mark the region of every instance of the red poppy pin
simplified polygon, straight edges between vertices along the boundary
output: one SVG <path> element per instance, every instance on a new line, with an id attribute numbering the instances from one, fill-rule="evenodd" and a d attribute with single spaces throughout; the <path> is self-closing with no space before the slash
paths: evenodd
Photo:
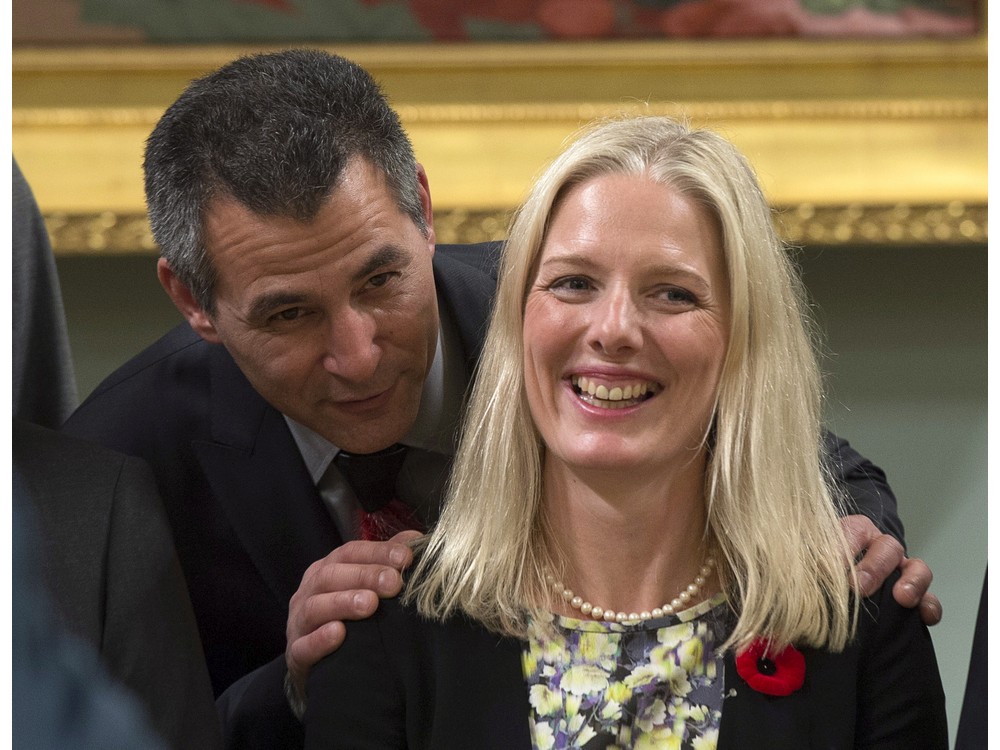
<path id="1" fill-rule="evenodd" d="M 773 696 L 786 696 L 796 691 L 803 685 L 805 674 L 805 657 L 790 644 L 778 654 L 769 653 L 769 642 L 758 638 L 745 650 L 735 657 L 737 673 L 756 691 Z"/>

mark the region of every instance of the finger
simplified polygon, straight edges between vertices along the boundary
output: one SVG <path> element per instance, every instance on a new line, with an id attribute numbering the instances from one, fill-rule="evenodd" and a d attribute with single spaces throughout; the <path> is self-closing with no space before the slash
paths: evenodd
<path id="1" fill-rule="evenodd" d="M 881 534 L 870 542 L 864 556 L 856 567 L 861 596 L 870 596 L 880 587 L 885 580 L 901 563 L 904 559 L 904 549 L 898 540 L 888 534 Z"/>
<path id="2" fill-rule="evenodd" d="M 854 558 L 858 557 L 881 533 L 868 516 L 860 515 L 851 515 L 841 518 L 841 524 Z"/>
<path id="3" fill-rule="evenodd" d="M 929 627 L 933 626 L 939 623 L 943 616 L 943 607 L 939 599 L 934 594 L 928 593 L 920 600 L 919 610 L 921 619 L 924 624 Z"/>
<path id="4" fill-rule="evenodd" d="M 378 597 L 370 590 L 336 592 L 316 595 L 304 600 L 294 613 L 290 613 L 286 638 L 290 642 L 316 630 L 333 621 L 344 621 L 365 619 L 373 614 L 378 605 Z"/>
<path id="5" fill-rule="evenodd" d="M 343 622 L 330 622 L 322 627 L 306 635 L 291 642 L 286 651 L 286 667 L 300 695 L 304 695 L 306 682 L 309 670 L 319 661 L 341 646 L 346 636 L 346 629 Z"/>
<path id="6" fill-rule="evenodd" d="M 413 532 L 402 532 L 390 540 L 382 542 L 354 540 L 334 549 L 322 562 L 385 565 L 401 569 L 412 562 L 412 551 L 406 542 L 414 538 Z"/>
<path id="7" fill-rule="evenodd" d="M 901 574 L 900 580 L 896 582 L 893 591 L 893 595 L 897 602 L 903 606 L 909 608 L 917 606 L 928 591 L 933 578 L 931 570 L 920 558 L 910 558 L 903 561 L 900 566 Z"/>
<path id="8" fill-rule="evenodd" d="M 308 571 L 293 599 L 293 607 L 295 600 L 323 594 L 337 592 L 359 590 L 367 590 L 375 592 L 379 597 L 389 597 L 398 594 L 402 586 L 402 575 L 395 567 L 375 564 L 328 563 L 328 561 Z"/>
<path id="9" fill-rule="evenodd" d="M 327 590 L 319 590 L 309 596 L 295 598 L 290 602 L 286 630 L 286 638 L 289 643 L 308 634 L 332 621 L 357 620 L 369 617 L 377 608 L 379 596 L 369 586 L 361 589 Z M 380 587 L 388 592 L 388 596 L 396 595 L 401 588 L 401 581 L 394 587 Z M 383 573 L 387 576 L 394 576 L 398 579 L 400 574 L 392 568 L 384 568 Z"/>

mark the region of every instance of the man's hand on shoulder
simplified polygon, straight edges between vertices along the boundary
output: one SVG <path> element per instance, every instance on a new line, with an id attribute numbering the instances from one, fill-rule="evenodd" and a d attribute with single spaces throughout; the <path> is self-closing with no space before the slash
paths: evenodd
<path id="1" fill-rule="evenodd" d="M 307 569 L 298 590 L 290 600 L 286 634 L 286 664 L 291 684 L 298 696 L 302 697 L 310 668 L 321 659 L 339 648 L 346 636 L 345 621 L 365 619 L 375 612 L 379 599 L 397 595 L 402 587 L 401 571 L 412 562 L 412 553 L 406 542 L 419 537 L 418 532 L 401 532 L 387 542 L 353 541 L 339 547 Z"/>
<path id="2" fill-rule="evenodd" d="M 930 627 L 936 624 L 942 619 L 942 606 L 938 598 L 928 591 L 933 576 L 929 567 L 920 559 L 906 557 L 902 544 L 894 537 L 880 531 L 868 517 L 861 515 L 852 515 L 842 519 L 843 528 L 856 559 L 863 554 L 857 565 L 858 582 L 863 596 L 872 595 L 891 573 L 898 568 L 902 575 L 893 588 L 893 597 L 902 606 L 909 608 L 918 607 L 922 621 Z"/>

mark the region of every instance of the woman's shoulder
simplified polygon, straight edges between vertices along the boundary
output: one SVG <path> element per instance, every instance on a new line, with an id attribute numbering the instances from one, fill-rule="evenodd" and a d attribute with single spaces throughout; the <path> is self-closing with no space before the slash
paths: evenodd
<path id="1" fill-rule="evenodd" d="M 921 620 L 917 609 L 905 608 L 894 599 L 892 589 L 900 577 L 896 571 L 874 595 L 862 600 L 859 613 L 857 644 L 858 695 L 857 734 L 873 746 L 889 746 L 893 742 L 898 746 L 946 748 L 948 743 L 944 694 L 930 633 Z"/>

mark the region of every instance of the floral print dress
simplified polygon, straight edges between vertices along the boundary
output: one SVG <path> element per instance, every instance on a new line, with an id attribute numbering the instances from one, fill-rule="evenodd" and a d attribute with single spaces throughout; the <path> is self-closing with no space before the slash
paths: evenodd
<path id="1" fill-rule="evenodd" d="M 715 750 L 723 704 L 724 661 L 717 649 L 728 635 L 729 613 L 724 594 L 720 594 L 678 614 L 629 625 L 571 618 L 543 613 L 532 619 L 522 654 L 522 665 L 529 691 L 531 736 L 534 750 L 558 750 L 565 748 L 607 749 L 618 748 L 685 750 Z"/>

